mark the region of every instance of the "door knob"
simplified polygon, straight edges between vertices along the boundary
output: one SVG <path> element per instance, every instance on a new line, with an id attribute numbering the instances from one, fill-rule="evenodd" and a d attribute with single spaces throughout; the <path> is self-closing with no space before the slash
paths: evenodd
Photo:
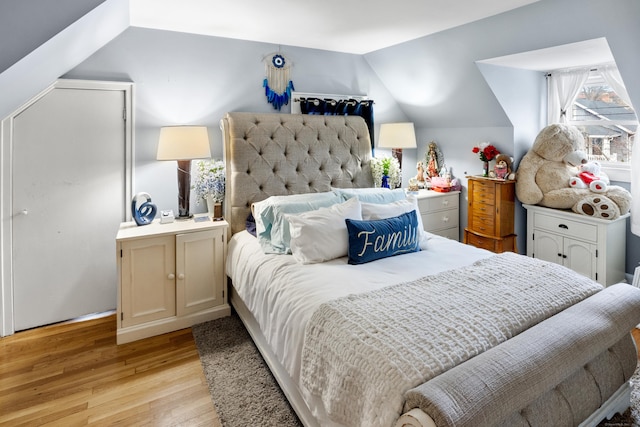
<path id="1" fill-rule="evenodd" d="M 169 280 L 173 280 L 175 279 L 175 275 L 172 273 L 171 273 L 167 275 L 168 279 Z"/>
<path id="2" fill-rule="evenodd" d="M 181 280 L 183 280 L 185 276 L 183 275 L 185 274 L 181 273 L 178 275 L 178 279 Z"/>

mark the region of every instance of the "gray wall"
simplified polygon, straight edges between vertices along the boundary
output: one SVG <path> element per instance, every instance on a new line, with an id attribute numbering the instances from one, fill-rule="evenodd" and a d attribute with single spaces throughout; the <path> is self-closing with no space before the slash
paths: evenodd
<path id="1" fill-rule="evenodd" d="M 278 45 L 131 27 L 63 77 L 67 78 L 135 81 L 135 192 L 142 191 L 148 192 L 160 209 L 177 209 L 176 162 L 160 162 L 155 159 L 160 126 L 179 124 L 198 124 L 208 126 L 213 157 L 222 157 L 222 141 L 219 123 L 225 112 L 233 111 L 274 112 L 273 107 L 267 103 L 262 84 L 264 77 L 263 57 L 278 50 Z M 281 51 L 293 63 L 292 80 L 297 91 L 345 94 L 366 94 L 375 100 L 375 119 L 377 124 L 387 121 L 402 121 L 407 120 L 391 95 L 361 56 L 318 50 L 282 46 Z M 205 204 L 196 205 L 192 196 L 192 212 L 205 211 Z M 290 106 L 284 106 L 281 112 L 290 113 Z"/>
<path id="2" fill-rule="evenodd" d="M 479 160 L 470 150 L 479 141 L 489 140 L 505 153 L 521 158 L 546 120 L 545 98 L 546 88 L 543 73 L 478 64 L 481 60 L 603 37 L 607 39 L 634 105 L 640 109 L 640 58 L 635 40 L 640 40 L 640 0 L 542 0 L 536 3 L 492 17 L 365 55 L 366 59 L 393 95 L 408 118 L 416 123 L 419 140 L 416 157 L 422 159 L 431 135 L 436 135 L 448 165 L 454 167 L 454 176 L 463 177 L 466 172 L 477 174 Z M 627 272 L 631 273 L 640 260 L 640 237 L 627 233 Z M 525 252 L 524 238 L 526 225 L 524 209 L 519 206 L 516 219 L 519 252 Z M 466 226 L 466 215 L 461 215 L 461 222 Z"/>
<path id="3" fill-rule="evenodd" d="M 536 73 L 477 64 L 480 60 L 602 37 L 608 41 L 634 105 L 640 107 L 640 56 L 637 51 L 637 42 L 640 38 L 640 2 L 636 0 L 542 0 L 531 5 L 446 31 L 361 56 L 283 46 L 282 50 L 294 63 L 293 80 L 297 90 L 307 92 L 366 93 L 375 99 L 376 123 L 410 119 L 416 124 L 418 150 L 404 150 L 404 180 L 415 174 L 415 161 L 423 158 L 428 142 L 436 140 L 443 152 L 456 177 L 478 173 L 481 164 L 470 148 L 481 141 L 491 141 L 502 151 L 518 159 L 525 153 L 542 124 L 544 115 L 544 79 Z M 175 165 L 154 160 L 159 126 L 182 123 L 196 123 L 209 125 L 214 156 L 222 155 L 218 121 L 226 111 L 273 111 L 262 95 L 263 56 L 279 49 L 276 45 L 135 28 L 130 28 L 64 76 L 70 78 L 130 80 L 136 83 L 136 148 L 135 191 L 149 191 L 162 209 L 176 207 Z M 66 0 L 60 11 L 65 13 L 47 23 L 35 39 L 40 40 L 82 12 L 80 1 Z M 14 20 L 6 18 L 7 4 L 0 5 L 0 23 L 27 28 L 29 13 L 40 13 L 46 0 L 30 0 L 30 6 Z M 29 36 L 4 38 L 10 51 L 17 53 L 5 62 L 10 63 L 34 47 Z M 627 271 L 632 273 L 640 258 L 640 238 L 629 234 L 627 244 Z M 523 212 L 519 212 L 516 222 L 520 236 L 524 236 Z M 525 245 L 519 240 L 519 248 L 522 253 Z M 466 225 L 464 209 L 460 220 Z M 93 0 L 88 8 L 101 2 Z"/>

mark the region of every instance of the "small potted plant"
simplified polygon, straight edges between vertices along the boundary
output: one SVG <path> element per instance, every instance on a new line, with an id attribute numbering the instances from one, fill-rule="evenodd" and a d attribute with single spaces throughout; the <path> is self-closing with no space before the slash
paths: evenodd
<path id="1" fill-rule="evenodd" d="M 398 160 L 393 157 L 383 157 L 379 158 L 373 158 L 371 161 L 371 169 L 375 187 L 394 188 L 399 186 L 401 182 L 401 172 Z"/>
<path id="2" fill-rule="evenodd" d="M 225 191 L 225 163 L 220 160 L 210 159 L 208 160 L 201 160 L 196 163 L 197 167 L 197 176 L 193 188 L 197 197 L 196 203 L 199 204 L 201 199 L 206 201 L 209 214 L 215 218 L 222 218 L 222 203 L 224 199 Z"/>

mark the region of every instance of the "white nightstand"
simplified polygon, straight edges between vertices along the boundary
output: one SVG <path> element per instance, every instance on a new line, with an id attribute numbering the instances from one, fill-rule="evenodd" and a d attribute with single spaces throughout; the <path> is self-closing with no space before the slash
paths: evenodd
<path id="1" fill-rule="evenodd" d="M 121 223 L 116 239 L 117 261 L 119 279 L 117 309 L 117 343 L 120 344 L 188 327 L 198 323 L 230 315 L 230 307 L 227 300 L 225 264 L 228 222 L 221 221 L 196 222 L 192 219 L 162 224 L 157 220 L 147 226 L 138 226 L 133 222 Z"/>
<path id="2" fill-rule="evenodd" d="M 608 286 L 625 280 L 626 225 L 629 214 L 624 215 L 615 220 L 608 220 L 577 214 L 572 212 L 532 205 L 522 204 L 527 211 L 527 255 L 560 264 L 597 281 L 603 285 Z"/>
<path id="3" fill-rule="evenodd" d="M 428 232 L 459 241 L 459 191 L 454 191 L 443 193 L 425 189 L 417 191 L 417 194 L 413 193 L 417 199 L 421 215 L 424 228 Z"/>

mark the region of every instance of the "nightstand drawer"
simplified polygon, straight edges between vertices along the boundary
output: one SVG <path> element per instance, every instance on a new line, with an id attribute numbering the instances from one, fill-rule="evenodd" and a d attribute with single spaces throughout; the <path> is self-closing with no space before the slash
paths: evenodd
<path id="1" fill-rule="evenodd" d="M 563 236 L 577 238 L 582 240 L 593 241 L 597 241 L 597 226 L 595 225 L 574 221 L 550 215 L 546 215 L 537 213 L 534 218 L 534 227 L 547 230 Z"/>
<path id="2" fill-rule="evenodd" d="M 431 232 L 432 231 L 455 227 L 459 227 L 459 215 L 457 209 L 450 209 L 437 212 L 422 214 L 422 218 L 424 229 Z"/>
<path id="3" fill-rule="evenodd" d="M 459 229 L 460 228 L 456 227 L 455 228 L 451 228 L 433 231 L 432 234 L 438 235 L 452 240 L 459 241 Z"/>
<path id="4" fill-rule="evenodd" d="M 459 196 L 456 192 L 456 194 L 447 195 L 447 196 L 427 198 L 418 199 L 418 205 L 421 213 L 430 212 L 445 209 L 458 209 L 459 205 Z"/>

